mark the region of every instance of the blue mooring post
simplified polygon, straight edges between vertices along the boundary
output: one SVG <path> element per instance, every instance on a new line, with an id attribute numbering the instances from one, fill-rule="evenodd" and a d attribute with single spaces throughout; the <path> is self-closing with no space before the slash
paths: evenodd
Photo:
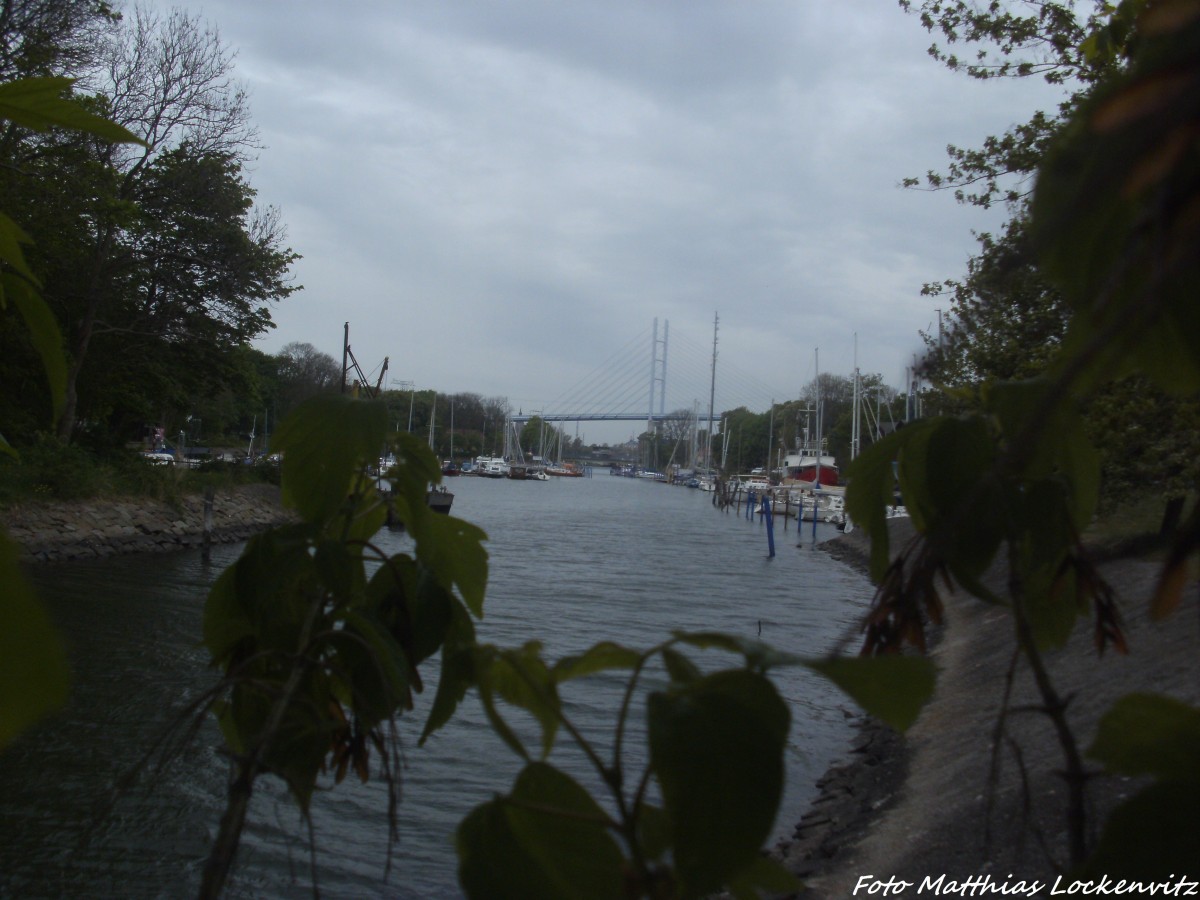
<path id="1" fill-rule="evenodd" d="M 812 537 L 812 546 L 815 550 L 816 544 L 816 538 L 818 511 L 818 491 L 819 485 L 815 485 L 812 493 L 813 503 L 813 514 Z"/>
<path id="2" fill-rule="evenodd" d="M 773 519 L 770 499 L 768 495 L 764 494 L 762 501 L 762 513 L 765 517 L 768 541 L 769 558 L 775 557 L 775 551 L 773 531 Z"/>
<path id="3" fill-rule="evenodd" d="M 748 520 L 752 520 L 755 503 L 755 493 L 752 489 L 747 492 L 746 517 Z"/>

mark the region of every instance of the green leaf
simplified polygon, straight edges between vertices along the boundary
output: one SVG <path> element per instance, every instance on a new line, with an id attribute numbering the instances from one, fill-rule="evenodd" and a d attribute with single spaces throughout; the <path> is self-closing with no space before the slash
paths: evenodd
<path id="1" fill-rule="evenodd" d="M 1072 394 L 1055 399 L 1048 379 L 1038 379 L 1015 382 L 988 383 L 980 391 L 985 406 L 997 419 L 1007 441 L 1021 440 L 1031 418 L 1036 414 L 1044 415 L 1046 423 L 1036 442 L 1025 441 L 1020 447 L 1026 452 L 1025 464 L 1013 476 L 1032 482 L 1056 478 L 1066 487 L 1071 503 L 1071 520 L 1076 530 L 1082 531 L 1089 523 L 1098 501 L 1101 465 L 1099 455 L 1087 439 L 1085 426 L 1076 408 L 1077 399 Z"/>
<path id="2" fill-rule="evenodd" d="M 770 833 L 784 785 L 783 753 L 790 721 L 788 709 L 765 676 L 746 670 L 729 670 L 708 675 L 673 691 L 651 693 L 648 702 L 648 731 L 652 769 L 662 789 L 664 808 L 670 818 L 674 861 L 686 895 L 696 895 L 715 890 L 750 865 Z"/>
<path id="3" fill-rule="evenodd" d="M 908 441 L 915 438 L 932 423 L 922 421 L 893 432 L 869 447 L 851 463 L 847 470 L 848 484 L 846 499 L 847 510 L 853 521 L 869 535 L 871 544 L 870 561 L 870 575 L 874 582 L 881 580 L 890 562 L 887 508 L 893 505 L 897 482 L 895 463 L 899 454 Z"/>
<path id="4" fill-rule="evenodd" d="M 311 550 L 316 536 L 310 526 L 299 524 L 269 530 L 253 537 L 235 564 L 232 589 L 251 627 L 258 648 L 291 655 L 298 651 L 301 634 L 314 602 L 324 592 Z"/>
<path id="5" fill-rule="evenodd" d="M 932 695 L 936 680 L 936 668 L 931 660 L 925 657 L 889 655 L 887 656 L 839 658 L 809 661 L 808 667 L 832 681 L 847 694 L 867 713 L 885 722 L 898 731 L 903 732 L 914 723 L 922 707 Z"/>
<path id="6" fill-rule="evenodd" d="M 476 651 L 474 626 L 468 611 L 457 603 L 453 603 L 451 623 L 446 632 L 445 642 L 442 648 L 442 665 L 436 694 L 429 715 L 418 744 L 422 745 L 436 731 L 448 722 L 469 689 L 477 684 L 475 661 Z"/>
<path id="7" fill-rule="evenodd" d="M 620 849 L 608 831 L 609 819 L 588 793 L 569 776 L 544 763 L 531 763 L 520 772 L 511 794 L 475 808 L 459 826 L 456 837 L 460 882 L 468 897 L 525 900 L 568 897 L 601 900 L 621 896 L 625 861 Z"/>
<path id="8" fill-rule="evenodd" d="M 701 670 L 685 656 L 669 646 L 662 649 L 662 657 L 668 673 L 673 682 L 686 683 L 694 681 L 701 677 Z"/>
<path id="9" fill-rule="evenodd" d="M 477 649 L 475 653 L 474 670 L 477 676 L 477 685 L 482 706 L 493 730 L 512 751 L 526 762 L 532 761 L 532 756 L 525 747 L 521 739 L 504 718 L 497 707 L 491 678 L 497 654 L 494 647 L 484 646 Z"/>
<path id="10" fill-rule="evenodd" d="M 107 119 L 90 113 L 79 104 L 62 96 L 71 89 L 75 79 L 61 77 L 31 77 L 0 84 L 0 117 L 19 125 L 37 131 L 44 131 L 57 126 L 93 134 L 105 140 L 116 143 L 136 143 L 144 146 L 145 142 L 123 127 Z"/>
<path id="11" fill-rule="evenodd" d="M 62 411 L 65 401 L 67 370 L 61 334 L 53 313 L 43 300 L 26 281 L 16 275 L 4 275 L 5 295 L 10 299 L 25 323 L 32 344 L 39 356 L 50 388 L 53 410 L 55 417 Z"/>
<path id="12" fill-rule="evenodd" d="M 634 670 L 641 664 L 643 657 L 638 652 L 609 641 L 605 641 L 594 645 L 580 655 L 567 656 L 559 660 L 554 666 L 552 672 L 554 680 L 559 683 L 592 674 L 616 669 L 627 670 Z"/>
<path id="13" fill-rule="evenodd" d="M 16 272 L 36 285 L 37 280 L 25 260 L 22 245 L 32 243 L 31 239 L 6 213 L 0 212 L 0 260 L 6 263 Z M 12 289 L 12 284 L 20 279 L 6 279 L 3 283 L 6 295 Z M 4 306 L 3 298 L 0 296 L 0 309 Z"/>
<path id="14" fill-rule="evenodd" d="M 1153 784 L 1116 808 L 1106 821 L 1100 840 L 1084 869 L 1083 877 L 1095 879 L 1106 876 L 1110 879 L 1173 879 L 1186 873 L 1195 873 L 1196 862 L 1200 859 L 1200 830 L 1196 826 L 1196 811 L 1200 806 L 1200 783 L 1193 779 L 1186 782 L 1169 781 Z"/>
<path id="15" fill-rule="evenodd" d="M 65 650 L 57 632 L 20 569 L 18 548 L 0 531 L 0 620 L 4 626 L 0 631 L 0 749 L 4 748 L 22 731 L 64 703 L 68 692 L 69 674 Z"/>
<path id="16" fill-rule="evenodd" d="M 222 572 L 210 590 L 205 604 L 203 620 L 203 642 L 210 654 L 214 665 L 222 664 L 227 661 L 241 641 L 254 635 L 254 628 L 240 600 L 236 587 L 236 568 L 232 566 Z"/>
<path id="17" fill-rule="evenodd" d="M 905 503 L 915 525 L 938 550 L 957 579 L 965 585 L 973 584 L 991 563 L 1004 535 L 1003 498 L 995 479 L 995 444 L 981 416 L 963 419 L 943 418 L 931 420 L 928 425 L 906 441 L 899 458 L 899 475 Z"/>
<path id="18" fill-rule="evenodd" d="M 344 541 L 325 538 L 317 541 L 314 550 L 313 559 L 315 571 L 320 582 L 330 594 L 338 599 L 340 605 L 352 605 L 355 598 L 363 594 L 363 573 L 361 557 L 351 553 L 350 549 Z"/>
<path id="19" fill-rule="evenodd" d="M 328 394 L 315 397 L 303 403 L 281 423 L 274 437 L 274 444 L 283 454 L 281 469 L 282 494 L 285 504 L 296 509 L 304 519 L 319 524 L 327 523 L 343 509 L 353 486 L 360 483 L 366 466 L 377 461 L 384 443 L 387 422 L 385 405 L 381 402 L 354 399 L 340 394 Z"/>
<path id="20" fill-rule="evenodd" d="M 775 896 L 796 893 L 801 887 L 799 880 L 779 862 L 769 857 L 760 856 L 749 867 L 729 881 L 729 889 L 737 900 L 759 900 L 763 895 Z"/>
<path id="21" fill-rule="evenodd" d="M 537 642 L 528 642 L 520 650 L 505 650 L 495 657 L 489 670 L 480 674 L 481 687 L 485 685 L 509 703 L 532 714 L 541 726 L 543 759 L 552 749 L 561 716 L 561 704 L 557 689 L 557 683 L 540 655 L 541 645 Z"/>
<path id="22" fill-rule="evenodd" d="M 289 705 L 274 739 L 270 744 L 264 762 L 267 768 L 284 779 L 301 809 L 307 811 L 318 776 L 322 770 L 329 751 L 333 729 L 337 724 L 329 715 L 332 699 L 329 681 L 323 672 L 310 668 L 303 677 L 300 689 Z"/>
<path id="23" fill-rule="evenodd" d="M 637 814 L 637 827 L 638 843 L 647 860 L 659 860 L 671 846 L 671 821 L 663 808 L 642 802 Z"/>
<path id="24" fill-rule="evenodd" d="M 1073 570 L 1064 567 L 1076 533 L 1072 525 L 1068 490 L 1061 479 L 1051 477 L 1021 485 L 1009 501 L 1009 510 L 1019 538 L 1016 543 L 1025 592 L 1025 611 L 1035 640 L 1039 648 L 1060 647 L 1067 641 L 1082 610 L 1077 598 L 1076 581 Z"/>
<path id="25" fill-rule="evenodd" d="M 336 677 L 347 681 L 352 689 L 348 704 L 362 720 L 363 730 L 368 730 L 397 713 L 399 709 L 410 709 L 408 675 L 409 665 L 401 648 L 383 625 L 371 615 L 357 611 L 347 611 L 344 616 L 344 628 L 333 633 L 331 640 L 337 647 L 337 663 L 331 667 Z"/>
<path id="26" fill-rule="evenodd" d="M 428 513 L 420 529 L 413 530 L 418 560 L 430 570 L 440 584 L 448 590 L 456 586 L 466 605 L 476 617 L 482 618 L 484 598 L 488 573 L 488 555 L 482 544 L 488 538 L 483 530 L 454 516 Z"/>
<path id="27" fill-rule="evenodd" d="M 367 587 L 365 607 L 379 614 L 416 666 L 442 648 L 452 622 L 456 601 L 452 595 L 440 586 L 424 568 L 418 566 L 412 558 L 404 554 L 396 554 L 376 571 Z"/>
<path id="28" fill-rule="evenodd" d="M 1200 710 L 1179 700 L 1161 695 L 1137 693 L 1122 696 L 1102 717 L 1088 755 L 1100 762 L 1111 772 L 1124 775 L 1152 775 L 1162 779 L 1200 782 Z"/>
<path id="29" fill-rule="evenodd" d="M 218 710 L 223 732 L 231 747 L 247 752 L 263 745 L 263 767 L 284 779 L 301 808 L 306 810 L 317 778 L 329 749 L 332 730 L 335 724 L 328 714 L 332 696 L 327 678 L 313 667 L 307 669 L 273 736 L 266 733 L 286 678 L 286 672 L 273 657 L 257 657 L 245 666 L 247 678 L 234 686 L 229 704 Z"/>
<path id="30" fill-rule="evenodd" d="M 805 661 L 800 657 L 776 650 L 764 642 L 739 636 L 715 632 L 675 632 L 675 637 L 681 642 L 700 649 L 723 649 L 743 656 L 747 667 L 763 672 L 778 666 L 802 665 Z"/>

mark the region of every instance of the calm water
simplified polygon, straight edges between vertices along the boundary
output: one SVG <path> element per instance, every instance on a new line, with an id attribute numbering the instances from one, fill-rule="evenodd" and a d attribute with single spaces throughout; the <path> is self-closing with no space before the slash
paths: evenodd
<path id="1" fill-rule="evenodd" d="M 224 547 L 206 567 L 193 552 L 38 569 L 34 575 L 71 645 L 75 681 L 69 709 L 0 756 L 0 897 L 175 897 L 192 895 L 222 808 L 224 769 L 215 728 L 205 723 L 179 759 L 158 769 L 104 811 L 116 781 L 136 763 L 213 678 L 198 642 L 206 588 L 241 547 Z M 476 478 L 450 479 L 455 513 L 489 532 L 490 581 L 480 639 L 509 647 L 537 637 L 552 660 L 606 638 L 639 648 L 653 646 L 675 629 L 718 630 L 762 639 L 790 653 L 820 654 L 846 632 L 870 599 L 865 579 L 811 547 L 811 525 L 785 532 L 776 520 L 776 558 L 768 559 L 765 526 L 713 508 L 707 493 L 600 473 L 593 478 L 524 483 Z M 520 764 L 488 727 L 472 693 L 454 721 L 421 749 L 415 745 L 432 692 L 432 683 L 399 736 L 404 764 L 399 844 L 393 848 L 389 874 L 385 788 L 349 780 L 313 801 L 314 860 L 306 827 L 280 787 L 260 781 L 230 897 L 310 897 L 313 868 L 323 897 L 457 897 L 452 831 L 469 809 L 509 786 Z M 846 748 L 849 701 L 803 670 L 784 670 L 774 680 L 794 713 L 788 752 L 788 792 L 775 830 L 785 836 L 812 797 L 814 780 Z M 616 678 L 599 679 L 567 694 L 567 711 L 592 741 L 606 748 L 618 700 Z M 552 759 L 595 787 L 570 745 L 562 745 Z M 383 532 L 377 539 L 392 552 L 405 546 L 406 537 Z M 732 662 L 727 655 L 709 653 L 701 661 Z M 645 761 L 638 745 L 626 764 Z"/>

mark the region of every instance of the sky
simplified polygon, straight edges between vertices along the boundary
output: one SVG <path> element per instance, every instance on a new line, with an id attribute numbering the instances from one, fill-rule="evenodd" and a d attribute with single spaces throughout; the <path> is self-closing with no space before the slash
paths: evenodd
<path id="1" fill-rule="evenodd" d="M 247 88 L 261 146 L 248 171 L 260 205 L 278 207 L 297 261 L 293 273 L 302 289 L 274 308 L 275 329 L 256 345 L 273 354 L 292 341 L 308 342 L 341 361 L 344 323 L 354 355 L 373 378 L 388 357 L 387 387 L 507 397 L 515 410 L 553 412 L 629 408 L 667 407 L 708 409 L 716 328 L 716 410 L 742 405 L 754 410 L 797 397 L 818 371 L 850 376 L 856 364 L 898 388 L 944 302 L 920 295 L 923 283 L 964 275 L 978 232 L 998 229 L 1004 212 L 959 205 L 948 192 L 905 190 L 901 180 L 946 167 L 946 145 L 974 146 L 1056 102 L 1047 86 L 1028 82 L 981 83 L 947 71 L 925 53 L 933 38 L 893 0 L 403 0 L 184 0 L 153 0 L 150 9 L 180 7 L 212 24 L 235 55 L 235 77 Z M 589 440 L 618 440 L 640 430 L 630 424 L 587 424 Z"/>

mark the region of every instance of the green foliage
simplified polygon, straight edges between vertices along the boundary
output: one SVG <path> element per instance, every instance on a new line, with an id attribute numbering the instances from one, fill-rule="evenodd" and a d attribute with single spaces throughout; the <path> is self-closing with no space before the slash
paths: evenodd
<path id="1" fill-rule="evenodd" d="M 933 694 L 936 680 L 936 667 L 927 657 L 888 655 L 874 657 L 838 658 L 811 663 L 811 668 L 831 681 L 856 701 L 865 712 L 888 724 L 901 733 L 905 731 L 916 721 L 921 709 Z"/>
<path id="2" fill-rule="evenodd" d="M 0 750 L 7 746 L 19 733 L 63 703 L 68 691 L 68 670 L 65 651 L 60 638 L 29 584 L 20 573 L 18 562 L 18 548 L 0 532 L 0 622 L 3 626 L 0 630 Z"/>
<path id="3" fill-rule="evenodd" d="M 454 650 L 470 632 L 468 608 L 481 615 L 486 566 L 482 532 L 462 522 L 430 512 L 424 498 L 429 483 L 439 478 L 436 459 L 419 442 L 402 435 L 396 448 L 400 462 L 390 473 L 391 502 L 415 541 L 415 554 L 384 555 L 370 541 L 384 524 L 386 501 L 368 472 L 384 446 L 388 424 L 383 403 L 325 394 L 305 402 L 280 426 L 275 444 L 282 453 L 283 500 L 305 521 L 252 538 L 241 558 L 216 581 L 205 607 L 204 644 L 226 677 L 213 707 L 229 747 L 242 762 L 230 790 L 230 804 L 206 874 L 206 890 L 221 888 L 242 826 L 253 779 L 265 771 L 283 779 L 302 810 L 306 810 L 321 771 L 329 770 L 339 782 L 349 770 L 367 780 L 372 747 L 387 778 L 397 777 L 386 743 L 393 718 L 411 709 L 423 683 L 417 667 L 444 645 L 447 649 L 443 686 L 454 683 Z M 443 709 L 435 703 L 433 717 L 444 722 Z"/>
<path id="4" fill-rule="evenodd" d="M 1118 700 L 1103 718 L 1088 754 L 1104 765 L 1108 771 L 1128 776 L 1151 776 L 1153 781 L 1120 807 L 1107 823 L 1086 874 L 1116 877 L 1162 877 L 1165 873 L 1178 871 L 1182 862 L 1200 860 L 1200 836 L 1194 826 L 1196 803 L 1200 801 L 1200 709 L 1168 697 L 1132 693 Z"/>
<path id="5" fill-rule="evenodd" d="M 493 729 L 525 763 L 511 790 L 476 808 L 458 828 L 461 883 L 470 896 L 613 896 L 623 892 L 694 897 L 727 885 L 745 897 L 757 890 L 795 887 L 787 872 L 759 857 L 782 795 L 789 710 L 765 675 L 772 667 L 802 662 L 757 642 L 715 633 L 680 634 L 644 652 L 605 642 L 551 664 L 536 640 L 510 650 L 476 642 L 472 617 L 482 616 L 487 567 L 483 533 L 466 522 L 429 511 L 425 491 L 440 478 L 436 457 L 410 434 L 391 435 L 390 503 L 414 540 L 413 551 L 385 558 L 371 541 L 383 523 L 384 499 L 367 473 L 389 434 L 384 403 L 323 394 L 302 404 L 275 435 L 282 456 L 283 497 L 304 521 L 257 536 L 212 588 L 205 610 L 204 642 L 225 677 L 212 707 L 239 767 L 231 782 L 229 807 L 210 864 L 211 886 L 219 886 L 230 863 L 254 777 L 267 772 L 282 779 L 305 811 L 322 771 L 368 777 L 373 749 L 387 777 L 396 777 L 387 748 L 392 719 L 411 710 L 423 684 L 419 666 L 441 652 L 441 674 L 421 742 L 448 721 L 469 691 L 476 691 Z M 610 762 L 577 730 L 560 698 L 560 685 L 598 674 L 628 672 L 629 680 L 617 714 Z M 639 680 L 652 659 L 662 662 L 668 684 L 647 694 L 647 768 L 628 774 L 622 748 Z M 563 733 L 576 743 L 609 792 L 608 809 L 575 779 L 545 761 Z M 690 654 L 708 650 L 734 653 L 744 665 L 706 673 Z M 536 746 L 508 718 L 519 709 L 537 724 Z M 661 806 L 648 800 L 652 780 L 661 792 Z"/>
<path id="6" fill-rule="evenodd" d="M 627 895 L 696 897 L 729 885 L 740 896 L 754 896 L 755 889 L 795 889 L 795 882 L 782 868 L 759 857 L 759 849 L 771 830 L 783 788 L 783 756 L 791 714 L 764 673 L 774 666 L 801 662 L 755 642 L 715 633 L 682 633 L 644 652 L 604 642 L 550 665 L 535 642 L 510 651 L 483 644 L 462 650 L 472 661 L 460 669 L 464 681 L 476 688 L 493 728 L 526 763 L 511 792 L 477 807 L 459 827 L 460 880 L 470 896 L 616 896 L 623 886 Z M 630 672 L 617 715 L 611 759 L 584 737 L 567 716 L 559 695 L 560 684 L 603 672 Z M 639 680 L 647 665 L 657 658 L 670 678 L 665 688 L 650 691 L 646 699 L 648 762 L 644 772 L 628 772 L 622 745 Z M 569 734 L 610 793 L 608 812 L 571 777 L 544 762 L 561 732 Z M 704 673 L 686 650 L 718 649 L 740 655 L 745 666 Z M 507 719 L 506 706 L 525 711 L 539 724 L 540 750 L 534 754 Z M 661 792 L 662 806 L 649 802 L 648 785 L 653 778 Z"/>
<path id="7" fill-rule="evenodd" d="M 78 104 L 63 99 L 63 95 L 70 91 L 75 79 L 61 77 L 32 77 L 0 84 L 0 117 L 31 130 L 44 131 L 56 127 L 92 134 L 108 142 L 144 144 L 142 140 L 125 128 L 106 118 L 92 114 Z"/>
<path id="8" fill-rule="evenodd" d="M 607 828 L 608 818 L 590 795 L 570 777 L 544 763 L 532 763 L 520 772 L 510 794 L 475 808 L 459 826 L 457 837 L 460 882 L 468 896 L 520 900 L 568 896 L 600 900 L 621 895 L 623 854 Z"/>
<path id="9" fill-rule="evenodd" d="M 36 291 L 40 284 L 26 260 L 22 245 L 30 243 L 30 237 L 6 214 L 0 211 L 0 265 L 6 270 L 0 273 L 0 310 L 11 302 L 20 315 L 43 365 L 50 387 L 55 416 L 61 411 L 65 390 L 67 370 L 59 328 L 52 312 Z M 91 134 L 108 141 L 141 143 L 137 137 L 115 123 L 90 113 L 78 103 L 66 98 L 74 79 L 60 78 L 27 78 L 0 84 L 0 118 L 22 127 L 43 131 L 56 126 Z M 0 448 L 8 444 L 0 435 Z"/>

